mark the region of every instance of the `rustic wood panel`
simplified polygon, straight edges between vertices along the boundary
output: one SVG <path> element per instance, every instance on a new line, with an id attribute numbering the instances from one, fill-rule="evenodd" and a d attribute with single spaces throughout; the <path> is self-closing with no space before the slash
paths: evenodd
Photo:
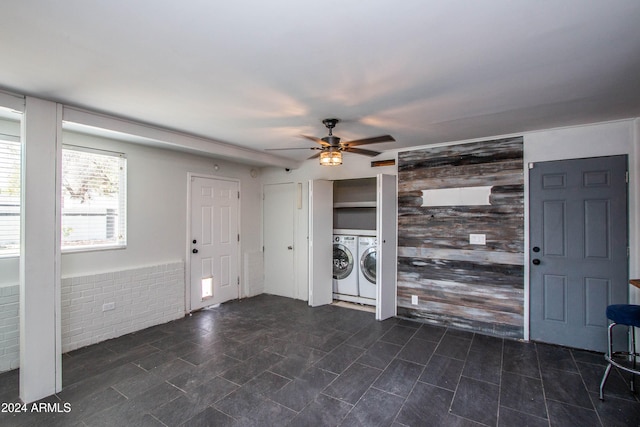
<path id="1" fill-rule="evenodd" d="M 460 144 L 435 148 L 428 148 L 420 150 L 413 150 L 400 153 L 399 161 L 402 158 L 402 163 L 398 162 L 398 169 L 399 173 L 409 171 L 415 169 L 422 169 L 437 166 L 448 165 L 456 167 L 476 164 L 481 163 L 494 163 L 509 159 L 522 159 L 522 137 L 514 137 L 464 144 Z"/>
<path id="2" fill-rule="evenodd" d="M 477 286 L 510 287 L 521 290 L 523 286 L 521 278 L 523 274 L 523 265 L 485 263 L 472 261 L 414 258 L 402 257 L 398 262 L 398 273 L 409 275 L 423 284 L 438 281 L 446 281 L 458 284 L 467 284 L 471 286 Z"/>
<path id="3" fill-rule="evenodd" d="M 476 313 L 484 313 L 484 320 L 489 320 L 487 316 L 500 317 L 503 321 L 507 321 L 511 325 L 520 325 L 523 309 L 512 309 L 505 300 L 522 297 L 522 292 L 513 291 L 501 292 L 505 290 L 498 288 L 493 289 L 489 288 L 465 287 L 455 286 L 454 284 L 443 282 L 434 282 L 433 284 L 440 287 L 438 291 L 427 294 L 423 293 L 418 295 L 419 301 L 418 307 L 425 306 L 433 306 L 433 302 L 443 307 L 447 307 L 446 314 L 453 314 L 460 318 L 465 317 L 470 308 Z M 415 295 L 414 288 L 400 287 L 398 298 L 403 299 L 410 300 L 411 295 Z M 492 303 L 488 304 L 482 301 L 491 290 L 499 293 L 500 297 L 495 299 Z M 452 298 L 454 289 L 458 295 L 464 291 L 467 295 L 462 305 L 459 297 Z"/>
<path id="4" fill-rule="evenodd" d="M 399 187 L 399 191 L 413 191 L 425 189 L 431 189 L 450 188 L 476 186 L 493 185 L 503 185 L 522 184 L 524 181 L 516 181 L 522 174 L 513 173 L 513 171 L 505 171 L 492 175 L 475 175 L 471 176 L 466 179 L 456 178 L 448 178 L 444 176 L 429 178 L 417 179 L 408 184 L 404 184 Z"/>
<path id="5" fill-rule="evenodd" d="M 524 260 L 522 254 L 490 250 L 484 250 L 472 249 L 468 250 L 460 249 L 456 249 L 413 247 L 400 247 L 398 250 L 398 256 L 412 258 L 436 259 L 457 260 L 471 262 L 500 264 L 523 265 Z"/>
<path id="6" fill-rule="evenodd" d="M 524 238 L 524 220 L 522 203 L 505 205 L 502 199 L 499 206 L 429 207 L 404 206 L 398 208 L 398 247 L 421 247 L 459 249 L 474 249 L 481 250 L 488 249 L 512 252 L 523 252 Z M 469 233 L 487 234 L 487 248 L 469 244 Z"/>
<path id="7" fill-rule="evenodd" d="M 461 317 L 454 314 L 450 314 L 448 306 L 436 303 L 432 303 L 425 305 L 423 309 L 419 310 L 412 309 L 406 302 L 398 299 L 398 316 L 416 320 L 431 324 L 469 330 L 489 335 L 518 339 L 522 339 L 522 331 L 523 327 L 521 323 L 515 324 L 509 323 L 509 319 L 497 313 L 488 312 L 485 317 L 477 316 L 473 319 L 466 315 Z M 513 316 L 517 318 L 522 318 L 518 315 Z"/>
<path id="8" fill-rule="evenodd" d="M 523 172 L 522 137 L 403 152 L 398 154 L 398 311 L 400 315 L 429 322 L 503 336 L 523 338 L 524 286 L 524 177 Z M 489 206 L 460 206 L 422 207 L 422 190 L 492 185 Z M 470 233 L 486 235 L 487 244 L 482 246 L 468 244 Z M 411 305 L 411 295 L 418 295 L 419 306 Z"/>
<path id="9" fill-rule="evenodd" d="M 462 180 L 468 187 L 470 183 L 491 181 L 498 185 L 502 183 L 511 184 L 518 183 L 517 179 L 524 177 L 516 172 L 517 168 L 522 168 L 523 162 L 502 162 L 493 164 L 489 167 L 481 165 L 474 165 L 463 170 L 449 166 L 436 168 L 432 171 L 424 172 L 415 171 L 402 174 L 403 178 L 407 180 L 400 183 L 398 188 L 400 192 L 418 189 L 423 189 L 425 184 L 431 188 L 450 188 L 463 185 L 458 185 Z"/>

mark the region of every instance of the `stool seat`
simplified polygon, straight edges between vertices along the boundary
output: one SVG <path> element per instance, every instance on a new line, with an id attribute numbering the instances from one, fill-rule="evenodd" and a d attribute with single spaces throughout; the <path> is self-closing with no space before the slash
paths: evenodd
<path id="1" fill-rule="evenodd" d="M 615 304 L 613 305 L 609 305 L 606 310 L 606 315 L 608 319 L 617 324 L 625 325 L 629 326 L 640 327 L 640 305 L 624 304 Z"/>

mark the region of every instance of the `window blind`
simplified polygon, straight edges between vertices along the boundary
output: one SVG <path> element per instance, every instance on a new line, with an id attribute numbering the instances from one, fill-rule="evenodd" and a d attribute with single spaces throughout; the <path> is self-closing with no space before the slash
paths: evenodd
<path id="1" fill-rule="evenodd" d="M 0 134 L 0 257 L 13 256 L 18 256 L 20 251 L 20 187 L 21 179 L 20 175 L 21 169 L 21 145 L 18 137 L 13 137 L 7 134 Z"/>

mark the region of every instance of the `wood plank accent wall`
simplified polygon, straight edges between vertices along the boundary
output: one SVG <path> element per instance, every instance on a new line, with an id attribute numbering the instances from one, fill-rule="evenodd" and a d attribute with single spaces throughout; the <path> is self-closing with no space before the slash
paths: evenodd
<path id="1" fill-rule="evenodd" d="M 398 156 L 398 315 L 431 323 L 460 328 L 498 336 L 517 338 L 523 338 L 524 288 L 524 207 L 523 137 L 511 138 L 401 152 Z M 422 207 L 422 190 L 493 185 L 488 206 L 460 206 Z M 469 236 L 471 234 L 486 234 L 486 246 L 469 244 Z M 411 295 L 418 295 L 419 305 L 411 305 Z"/>

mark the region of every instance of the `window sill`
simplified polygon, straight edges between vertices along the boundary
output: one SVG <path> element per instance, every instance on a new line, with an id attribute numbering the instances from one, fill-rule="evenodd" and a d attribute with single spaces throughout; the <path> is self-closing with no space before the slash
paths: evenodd
<path id="1" fill-rule="evenodd" d="M 119 250 L 126 249 L 128 245 L 125 244 L 121 245 L 107 245 L 103 246 L 83 247 L 74 247 L 62 248 L 61 252 L 63 255 L 67 254 L 71 254 L 89 252 L 95 252 L 115 250 Z"/>
<path id="2" fill-rule="evenodd" d="M 125 245 L 114 245 L 102 246 L 75 248 L 65 248 L 61 250 L 61 254 L 70 254 L 88 252 L 94 252 L 114 250 L 119 250 L 126 249 L 128 245 L 124 244 Z M 0 254 L 0 260 L 4 260 L 19 259 L 21 255 L 17 254 Z"/>

